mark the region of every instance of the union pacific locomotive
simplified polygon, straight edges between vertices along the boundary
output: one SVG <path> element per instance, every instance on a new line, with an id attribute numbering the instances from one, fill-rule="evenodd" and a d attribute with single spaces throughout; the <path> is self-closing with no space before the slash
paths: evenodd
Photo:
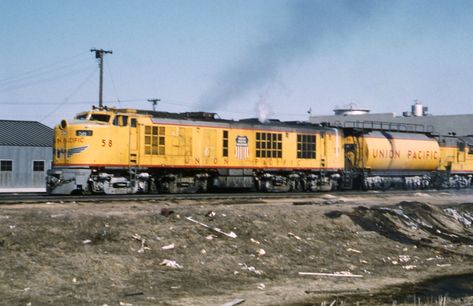
<path id="1" fill-rule="evenodd" d="M 237 121 L 220 119 L 213 113 L 198 112 L 172 113 L 130 109 L 96 108 L 79 114 L 71 121 L 62 120 L 55 128 L 53 168 L 47 172 L 47 191 L 51 194 L 119 194 L 142 193 L 182 193 L 203 192 L 221 189 L 243 189 L 270 192 L 307 191 L 322 191 L 350 189 L 429 188 L 470 187 L 473 170 L 473 137 L 438 136 L 392 128 L 337 127 L 312 124 L 305 122 L 284 122 L 272 120 L 262 123 L 255 119 L 245 119 Z"/>

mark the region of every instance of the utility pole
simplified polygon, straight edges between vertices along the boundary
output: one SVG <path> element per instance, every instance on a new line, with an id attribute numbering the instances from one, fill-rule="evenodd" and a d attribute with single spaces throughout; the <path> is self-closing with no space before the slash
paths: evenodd
<path id="1" fill-rule="evenodd" d="M 90 51 L 95 53 L 95 57 L 98 61 L 100 70 L 100 74 L 99 93 L 99 109 L 102 110 L 103 108 L 103 60 L 104 54 L 113 54 L 112 50 L 95 49 L 91 49 Z"/>
<path id="2" fill-rule="evenodd" d="M 148 99 L 147 101 L 152 103 L 153 105 L 153 111 L 156 111 L 156 106 L 159 101 L 162 101 L 159 99 Z"/>

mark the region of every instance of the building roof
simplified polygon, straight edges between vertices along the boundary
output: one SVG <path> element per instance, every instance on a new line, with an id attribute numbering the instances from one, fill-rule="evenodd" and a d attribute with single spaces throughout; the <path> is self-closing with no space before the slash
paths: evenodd
<path id="1" fill-rule="evenodd" d="M 34 121 L 5 120 L 0 120 L 0 146 L 21 146 L 44 147 L 52 147 L 54 138 L 53 129 L 41 123 Z"/>
<path id="2" fill-rule="evenodd" d="M 419 126 L 424 126 L 423 131 L 437 133 L 441 135 L 448 135 L 452 133 L 461 136 L 473 135 L 473 114 L 447 115 L 439 115 L 398 117 L 393 113 L 372 113 L 374 114 L 354 115 L 341 116 L 339 115 L 317 116 L 310 116 L 309 121 L 313 123 L 317 123 L 326 122 L 332 125 L 343 126 L 347 126 L 348 123 L 359 122 L 397 123 L 414 125 Z"/>

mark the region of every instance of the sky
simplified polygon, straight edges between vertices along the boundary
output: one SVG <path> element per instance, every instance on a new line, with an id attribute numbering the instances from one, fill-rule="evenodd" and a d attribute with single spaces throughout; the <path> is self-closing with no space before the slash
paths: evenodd
<path id="1" fill-rule="evenodd" d="M 403 0 L 396 1 L 368 0 L 198 0 L 141 0 L 127 1 L 113 0 L 51 1 L 1 0 L 0 8 L 0 119 L 40 121 L 50 127 L 98 104 L 99 69 L 94 54 L 89 51 L 94 48 L 112 50 L 104 59 L 104 103 L 109 107 L 153 109 L 147 99 L 160 99 L 157 110 L 173 112 L 205 111 L 218 113 L 222 118 L 235 119 L 255 117 L 263 110 L 271 117 L 286 120 L 307 120 L 309 108 L 312 115 L 330 115 L 334 108 L 354 103 L 359 107 L 378 113 L 393 112 L 399 115 L 408 110 L 415 99 L 421 101 L 432 114 L 473 114 L 473 1 Z"/>

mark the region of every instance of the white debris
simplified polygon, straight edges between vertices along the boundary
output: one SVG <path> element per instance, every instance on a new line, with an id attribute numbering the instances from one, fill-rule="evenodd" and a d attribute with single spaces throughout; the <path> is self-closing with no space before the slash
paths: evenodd
<path id="1" fill-rule="evenodd" d="M 211 239 L 218 237 L 212 234 L 209 235 L 205 237 L 207 240 L 213 240 Z"/>
<path id="2" fill-rule="evenodd" d="M 213 211 L 210 211 L 205 215 L 210 218 L 214 218 L 216 215 L 217 214 Z"/>
<path id="3" fill-rule="evenodd" d="M 122 302 L 118 303 L 121 305 L 119 306 L 134 306 L 130 303 Z"/>
<path id="4" fill-rule="evenodd" d="M 146 249 L 147 250 L 151 250 L 151 248 L 146 245 L 145 242 L 147 240 L 143 239 L 141 241 L 141 246 L 139 250 L 136 252 L 140 253 L 144 253 Z"/>
<path id="5" fill-rule="evenodd" d="M 359 275 L 353 274 L 349 271 L 338 271 L 340 272 L 328 273 L 309 272 L 298 272 L 299 275 L 321 276 L 342 277 L 356 277 L 360 278 L 364 276 L 363 275 Z"/>
<path id="6" fill-rule="evenodd" d="M 90 244 L 92 241 L 89 239 L 85 239 L 87 240 L 83 240 L 82 243 L 85 244 Z"/>
<path id="7" fill-rule="evenodd" d="M 133 239 L 141 241 L 142 239 L 142 237 L 138 234 L 136 233 L 132 235 L 132 237 Z"/>
<path id="8" fill-rule="evenodd" d="M 293 233 L 291 232 L 289 232 L 288 235 L 289 236 L 294 238 L 298 240 L 301 240 L 301 238 Z"/>
<path id="9" fill-rule="evenodd" d="M 225 232 L 220 229 L 215 227 L 211 227 L 190 217 L 186 217 L 186 219 L 192 222 L 219 233 L 231 238 L 235 238 L 238 236 L 233 232 Z"/>
<path id="10" fill-rule="evenodd" d="M 199 252 L 203 255 L 206 255 L 207 253 L 205 249 L 203 249 Z"/>
<path id="11" fill-rule="evenodd" d="M 248 266 L 244 263 L 239 263 L 239 266 L 241 266 L 241 269 L 259 275 L 263 274 L 263 271 L 259 270 L 258 270 L 253 266 Z"/>
<path id="12" fill-rule="evenodd" d="M 266 286 L 265 285 L 264 283 L 261 283 L 257 285 L 257 288 L 261 290 L 264 290 Z"/>
<path id="13" fill-rule="evenodd" d="M 16 225 L 9 225 L 9 228 L 12 229 L 16 228 Z"/>
<path id="14" fill-rule="evenodd" d="M 449 267 L 452 265 L 450 264 L 436 264 L 437 267 Z"/>
<path id="15" fill-rule="evenodd" d="M 257 255 L 260 256 L 262 256 L 266 254 L 266 251 L 264 249 L 260 249 L 257 251 Z"/>
<path id="16" fill-rule="evenodd" d="M 173 244 L 169 244 L 171 245 L 167 245 L 160 248 L 163 250 L 170 250 L 175 248 L 175 245 Z"/>
<path id="17" fill-rule="evenodd" d="M 466 227 L 471 227 L 473 223 L 473 216 L 472 216 L 465 212 L 459 212 L 456 210 L 452 208 L 447 208 L 443 210 L 445 211 L 444 212 L 463 224 Z"/>
<path id="18" fill-rule="evenodd" d="M 430 197 L 430 196 L 429 194 L 417 192 L 418 193 L 414 193 L 413 196 L 418 197 Z"/>
<path id="19" fill-rule="evenodd" d="M 162 266 L 167 266 L 173 268 L 181 268 L 183 267 L 176 262 L 177 261 L 165 259 L 159 264 Z"/>
<path id="20" fill-rule="evenodd" d="M 322 196 L 322 198 L 327 199 L 334 199 L 337 197 L 335 196 L 330 194 L 326 194 Z"/>
<path id="21" fill-rule="evenodd" d="M 407 266 L 402 266 L 403 269 L 408 270 L 412 270 L 416 268 L 416 265 L 405 265 Z"/>
<path id="22" fill-rule="evenodd" d="M 349 252 L 359 253 L 359 254 L 363 252 L 360 251 L 355 249 L 349 248 L 346 250 Z"/>
<path id="23" fill-rule="evenodd" d="M 73 283 L 77 283 L 77 279 L 75 278 L 73 278 L 72 281 Z"/>
<path id="24" fill-rule="evenodd" d="M 409 255 L 399 255 L 399 261 L 403 263 L 410 261 L 411 259 Z"/>
<path id="25" fill-rule="evenodd" d="M 250 240 L 251 242 L 259 245 L 261 243 L 259 241 L 252 238 Z"/>

